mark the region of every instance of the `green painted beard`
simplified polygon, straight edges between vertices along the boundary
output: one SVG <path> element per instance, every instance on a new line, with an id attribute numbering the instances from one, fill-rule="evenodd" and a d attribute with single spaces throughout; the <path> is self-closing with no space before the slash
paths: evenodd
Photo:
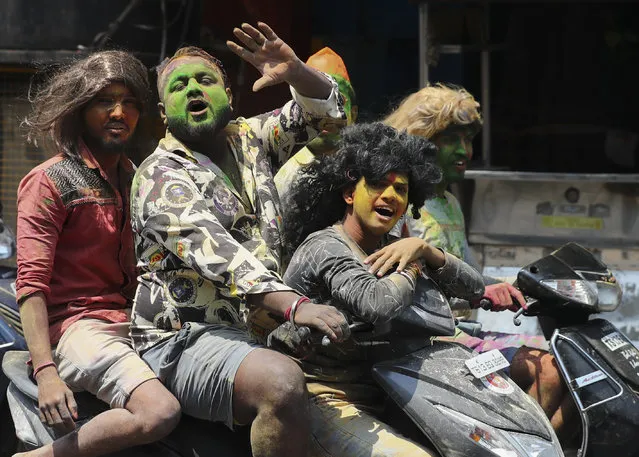
<path id="1" fill-rule="evenodd" d="M 207 122 L 192 122 L 186 115 L 176 116 L 169 116 L 167 113 L 167 127 L 173 136 L 182 141 L 189 143 L 200 143 L 214 138 L 228 123 L 231 119 L 231 109 L 228 105 L 217 112 L 214 120 Z"/>

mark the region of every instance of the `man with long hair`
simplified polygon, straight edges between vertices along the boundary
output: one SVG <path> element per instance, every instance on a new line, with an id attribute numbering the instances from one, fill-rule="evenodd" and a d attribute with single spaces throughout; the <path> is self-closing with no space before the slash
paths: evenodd
<path id="1" fill-rule="evenodd" d="M 245 23 L 233 32 L 242 45 L 229 41 L 229 48 L 259 70 L 263 76 L 254 83 L 253 90 L 284 82 L 289 84 L 294 99 L 275 111 L 251 118 L 232 120 L 232 94 L 221 63 L 200 48 L 182 48 L 158 67 L 159 108 L 168 131 L 154 152 L 138 167 L 132 190 L 132 219 L 140 270 L 131 332 L 135 347 L 180 401 L 183 413 L 233 426 L 251 424 L 251 448 L 254 456 L 305 456 L 308 448 L 308 407 L 303 375 L 298 366 L 280 353 L 260 347 L 249 338 L 242 315 L 247 308 L 262 308 L 298 324 L 310 326 L 338 341 L 347 330 L 343 316 L 329 305 L 308 305 L 307 299 L 283 283 L 279 275 L 281 250 L 281 221 L 278 197 L 273 180 L 270 162 L 286 159 L 293 150 L 316 136 L 323 129 L 342 124 L 345 117 L 336 82 L 302 62 L 291 48 L 263 22 L 257 28 Z"/>
<path id="2" fill-rule="evenodd" d="M 125 153 L 133 144 L 138 121 L 144 110 L 149 92 L 147 68 L 131 54 L 120 51 L 96 52 L 61 68 L 32 96 L 32 111 L 25 121 L 30 140 L 48 146 L 57 155 L 31 170 L 21 181 L 18 191 L 17 240 L 18 245 L 16 295 L 33 368 L 32 376 L 38 385 L 40 417 L 43 422 L 66 434 L 52 443 L 20 456 L 94 456 L 161 439 L 177 425 L 180 415 L 180 405 L 133 349 L 129 337 L 129 324 L 132 298 L 137 276 L 128 202 L 134 167 Z M 98 415 L 79 428 L 75 424 L 78 414 L 73 391 L 87 390 L 111 406 L 110 410 Z"/>
<path id="3" fill-rule="evenodd" d="M 482 123 L 479 104 L 469 92 L 462 88 L 439 84 L 427 86 L 405 98 L 393 112 L 383 120 L 385 124 L 408 133 L 430 139 L 438 147 L 437 162 L 442 171 L 442 180 L 436 187 L 434 196 L 416 211 L 420 217 L 406 217 L 403 229 L 404 235 L 418 237 L 435 246 L 442 248 L 475 267 L 479 268 L 470 251 L 467 241 L 463 214 L 459 202 L 447 189 L 449 185 L 462 180 L 468 163 L 472 157 L 472 139 L 480 131 Z M 553 356 L 546 351 L 547 343 L 543 337 L 491 332 L 482 332 L 475 337 L 459 331 L 455 340 L 481 352 L 496 348 L 502 350 L 511 362 L 510 374 L 517 384 L 540 403 L 561 439 L 569 439 L 576 425 L 574 403 L 558 370 Z M 493 303 L 493 311 L 517 310 L 521 306 L 525 306 L 525 300 L 521 292 L 510 284 L 485 276 L 486 289 L 485 294 Z"/>
<path id="4" fill-rule="evenodd" d="M 291 249 L 296 249 L 284 277 L 286 284 L 306 294 L 315 301 L 330 303 L 354 319 L 377 325 L 389 321 L 413 303 L 416 285 L 423 271 L 439 284 L 448 295 L 470 299 L 482 296 L 483 284 L 480 274 L 470 266 L 419 238 L 392 239 L 389 233 L 410 205 L 418 209 L 432 193 L 441 175 L 434 162 L 435 146 L 423 138 L 402 133 L 381 123 L 354 125 L 343 129 L 336 153 L 320 156 L 305 168 L 304 177 L 295 181 L 289 193 L 289 204 L 285 210 L 287 240 Z M 311 433 L 327 454 L 337 457 L 366 456 L 422 457 L 433 455 L 432 451 L 401 435 L 394 426 L 381 420 L 385 395 L 371 378 L 371 348 L 358 345 L 349 340 L 341 344 L 319 347 L 299 360 L 306 374 L 311 400 Z M 381 263 L 371 262 L 372 258 L 385 260 L 398 267 L 387 275 L 380 274 Z"/>

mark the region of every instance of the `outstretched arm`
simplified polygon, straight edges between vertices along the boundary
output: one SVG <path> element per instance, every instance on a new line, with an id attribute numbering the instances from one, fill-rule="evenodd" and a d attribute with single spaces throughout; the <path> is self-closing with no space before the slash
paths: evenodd
<path id="1" fill-rule="evenodd" d="M 242 24 L 240 28 L 235 28 L 233 32 L 236 37 L 245 47 L 239 45 L 232 41 L 227 41 L 227 45 L 235 54 L 255 67 L 263 76 L 253 84 L 253 91 L 258 91 L 263 88 L 285 82 L 292 86 L 299 94 L 310 98 L 327 99 L 332 92 L 332 84 L 323 74 L 312 68 L 299 59 L 291 47 L 275 34 L 273 30 L 266 24 L 258 21 L 258 29 L 246 23 Z"/>

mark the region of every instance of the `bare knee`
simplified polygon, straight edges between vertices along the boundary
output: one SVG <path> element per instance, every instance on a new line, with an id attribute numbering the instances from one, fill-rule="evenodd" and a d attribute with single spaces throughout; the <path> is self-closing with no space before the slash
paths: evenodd
<path id="1" fill-rule="evenodd" d="M 270 365 L 265 374 L 264 379 L 266 383 L 263 398 L 265 403 L 269 406 L 276 409 L 294 407 L 298 407 L 307 402 L 307 394 L 304 376 L 300 368 L 293 362 L 289 359 L 283 357 L 277 363 Z"/>
<path id="2" fill-rule="evenodd" d="M 181 416 L 181 408 L 178 401 L 170 392 L 160 385 L 161 388 L 148 389 L 143 395 L 135 395 L 139 388 L 133 393 L 126 407 L 134 416 L 136 432 L 143 442 L 148 443 L 162 439 L 177 427 Z"/>

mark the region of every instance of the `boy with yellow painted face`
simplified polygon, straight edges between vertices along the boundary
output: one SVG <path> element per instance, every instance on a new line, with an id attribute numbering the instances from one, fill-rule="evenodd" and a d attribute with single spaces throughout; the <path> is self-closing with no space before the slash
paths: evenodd
<path id="1" fill-rule="evenodd" d="M 423 138 L 402 133 L 380 123 L 354 125 L 343 129 L 337 152 L 319 157 L 307 168 L 303 179 L 298 179 L 290 191 L 289 205 L 285 209 L 287 241 L 290 249 L 296 249 L 284 277 L 285 283 L 317 301 L 329 303 L 359 321 L 377 324 L 389 321 L 412 303 L 417 279 L 422 270 L 440 284 L 448 295 L 470 299 L 480 297 L 484 291 L 481 275 L 470 266 L 419 238 L 390 239 L 389 233 L 410 205 L 418 209 L 432 193 L 441 173 L 434 164 L 435 146 Z M 392 426 L 379 419 L 385 396 L 373 383 L 368 349 L 348 340 L 340 344 L 319 348 L 299 362 L 305 371 L 311 399 L 311 433 L 327 454 L 336 457 L 409 457 L 422 457 L 434 455 L 432 451 L 404 437 Z M 380 267 L 370 266 L 377 259 L 383 259 L 383 264 L 397 265 L 397 269 L 387 275 L 377 274 Z"/>

